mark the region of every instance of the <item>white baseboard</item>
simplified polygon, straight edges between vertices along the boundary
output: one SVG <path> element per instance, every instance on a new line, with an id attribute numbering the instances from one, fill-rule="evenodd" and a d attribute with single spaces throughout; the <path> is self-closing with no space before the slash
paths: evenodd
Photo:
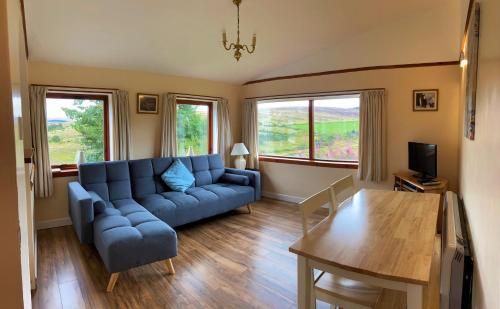
<path id="1" fill-rule="evenodd" d="M 287 202 L 294 203 L 296 204 L 301 202 L 305 199 L 303 198 L 298 196 L 294 196 L 277 193 L 271 192 L 262 191 L 262 196 L 269 198 Z"/>
<path id="2" fill-rule="evenodd" d="M 66 218 L 61 218 L 49 220 L 41 221 L 37 222 L 36 225 L 37 230 L 47 229 L 52 228 L 70 225 L 72 225 L 71 219 L 68 217 L 64 217 Z"/>

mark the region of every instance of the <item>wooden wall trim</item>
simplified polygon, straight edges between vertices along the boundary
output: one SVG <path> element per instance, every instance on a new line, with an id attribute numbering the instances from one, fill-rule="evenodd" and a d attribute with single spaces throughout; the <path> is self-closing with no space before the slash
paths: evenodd
<path id="1" fill-rule="evenodd" d="M 246 82 L 242 85 L 247 85 L 265 82 L 280 80 L 292 79 L 317 76 L 348 73 L 354 72 L 375 70 L 390 69 L 408 68 L 423 67 L 442 66 L 451 65 L 459 65 L 459 61 L 446 61 L 442 62 L 438 62 L 418 63 L 411 64 L 389 65 L 385 65 L 353 68 L 336 70 L 318 72 L 301 74 L 293 75 L 281 76 L 256 80 Z"/>
<path id="2" fill-rule="evenodd" d="M 298 93 L 278 95 L 264 96 L 249 97 L 245 97 L 245 99 L 252 99 L 269 100 L 278 99 L 305 98 L 312 97 L 316 98 L 321 97 L 335 96 L 350 95 L 360 94 L 362 91 L 375 90 L 387 90 L 384 88 L 364 88 L 362 89 L 338 90 L 334 91 L 322 92 L 312 92 Z"/>
<path id="3" fill-rule="evenodd" d="M 64 86 L 60 85 L 42 84 L 35 84 L 33 83 L 29 85 L 32 86 L 40 86 L 50 88 L 52 88 L 48 90 L 58 92 L 56 91 L 67 92 L 90 92 L 107 93 L 111 93 L 115 91 L 120 89 L 112 88 L 93 87 L 83 86 Z"/>
<path id="4" fill-rule="evenodd" d="M 168 92 L 171 94 L 173 94 L 181 98 L 181 99 L 184 98 L 192 100 L 203 100 L 203 99 L 212 101 L 216 101 L 220 99 L 222 99 L 222 97 L 211 96 L 203 95 L 188 94 L 184 93 Z"/>

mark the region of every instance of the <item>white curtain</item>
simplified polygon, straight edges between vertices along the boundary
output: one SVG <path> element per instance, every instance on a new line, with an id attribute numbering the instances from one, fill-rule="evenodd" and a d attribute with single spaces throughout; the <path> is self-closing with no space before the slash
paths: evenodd
<path id="1" fill-rule="evenodd" d="M 113 160 L 130 160 L 130 137 L 131 133 L 130 128 L 129 101 L 128 92 L 123 90 L 114 90 L 112 96 L 112 114 L 113 146 Z"/>
<path id="2" fill-rule="evenodd" d="M 177 156 L 176 126 L 176 103 L 177 95 L 169 93 L 163 93 L 162 96 L 162 128 L 161 151 L 161 156 L 164 157 Z"/>
<path id="3" fill-rule="evenodd" d="M 40 86 L 30 86 L 30 115 L 31 127 L 32 143 L 34 150 L 34 162 L 35 172 L 34 177 L 35 193 L 36 197 L 43 198 L 52 196 L 53 188 L 52 170 L 49 155 L 46 110 L 46 98 L 47 88 Z"/>
<path id="4" fill-rule="evenodd" d="M 249 154 L 247 162 L 247 166 L 250 168 L 259 169 L 258 150 L 258 129 L 257 106 L 257 100 L 253 99 L 246 99 L 243 104 L 242 123 L 242 138 L 243 142 L 246 146 L 250 154 Z"/>
<path id="5" fill-rule="evenodd" d="M 228 99 L 222 98 L 217 101 L 217 105 L 218 143 L 218 152 L 224 162 L 225 166 L 230 166 L 230 155 L 232 144 L 232 135 L 229 117 L 229 108 Z"/>
<path id="6" fill-rule="evenodd" d="M 380 182 L 386 179 L 386 149 L 385 126 L 385 90 L 370 90 L 361 92 L 360 101 L 360 127 L 359 150 L 359 159 L 358 178 L 365 181 Z"/>

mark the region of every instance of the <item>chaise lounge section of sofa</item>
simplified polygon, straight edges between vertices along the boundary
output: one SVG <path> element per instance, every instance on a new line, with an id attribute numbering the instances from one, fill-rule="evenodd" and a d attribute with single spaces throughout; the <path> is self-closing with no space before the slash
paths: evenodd
<path id="1" fill-rule="evenodd" d="M 241 170 L 225 168 L 219 155 L 178 157 L 193 175 L 196 182 L 185 192 L 173 191 L 161 180 L 161 176 L 177 158 L 173 157 L 82 164 L 79 168 L 79 182 L 68 183 L 70 214 L 75 230 L 80 242 L 95 245 L 107 270 L 112 274 L 108 286 L 108 292 L 112 290 L 120 272 L 135 267 L 165 259 L 168 272 L 174 273 L 171 259 L 177 255 L 177 238 L 173 227 L 179 226 L 245 206 L 250 209 L 250 204 L 261 198 L 260 174 L 256 171 Z"/>

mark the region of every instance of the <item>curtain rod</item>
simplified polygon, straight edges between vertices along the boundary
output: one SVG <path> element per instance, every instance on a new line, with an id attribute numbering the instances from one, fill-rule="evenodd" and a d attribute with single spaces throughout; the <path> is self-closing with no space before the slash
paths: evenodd
<path id="1" fill-rule="evenodd" d="M 333 95 L 340 94 L 352 94 L 370 90 L 387 90 L 384 88 L 368 88 L 364 89 L 342 90 L 335 91 L 323 92 L 301 93 L 289 94 L 270 96 L 247 97 L 243 99 L 265 99 L 284 98 L 305 97 L 312 96 L 316 96 L 316 97 Z"/>
<path id="2" fill-rule="evenodd" d="M 77 86 L 63 86 L 59 85 L 41 84 L 30 84 L 33 86 L 40 86 L 50 88 L 59 88 L 78 89 L 99 90 L 112 91 L 118 90 L 120 89 L 112 88 L 107 88 L 95 87 Z"/>
<path id="3" fill-rule="evenodd" d="M 222 97 L 218 97 L 202 95 L 187 94 L 183 93 L 169 92 L 170 93 L 179 96 L 189 98 L 197 98 L 214 99 L 222 99 Z"/>

